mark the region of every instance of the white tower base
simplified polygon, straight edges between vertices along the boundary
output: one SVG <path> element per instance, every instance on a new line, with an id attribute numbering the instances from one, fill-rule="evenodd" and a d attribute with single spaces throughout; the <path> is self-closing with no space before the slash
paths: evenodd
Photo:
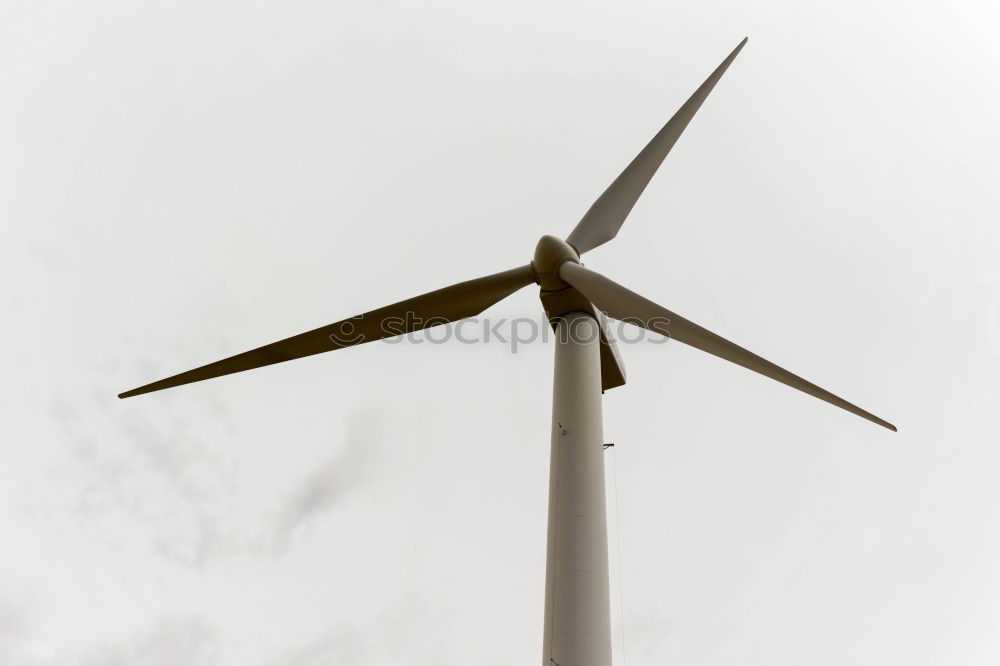
<path id="1" fill-rule="evenodd" d="M 600 350 L 600 330 L 592 315 L 571 311 L 557 323 L 551 448 L 545 614 L 543 648 L 543 666 L 610 666 L 612 659 L 606 510 L 605 495 Z"/>

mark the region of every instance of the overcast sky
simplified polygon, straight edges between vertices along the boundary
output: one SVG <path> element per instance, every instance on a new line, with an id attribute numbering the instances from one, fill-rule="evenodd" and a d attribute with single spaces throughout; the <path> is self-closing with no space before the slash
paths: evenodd
<path id="1" fill-rule="evenodd" d="M 993 1 L 701 2 L 37 2 L 0 0 L 0 337 L 0 663 L 16 666 L 145 666 L 506 665 L 538 663 L 541 644 L 552 345 L 375 344 L 124 401 L 116 392 L 447 284 L 527 263 L 540 234 L 565 235 L 622 168 L 745 34 L 751 39 L 678 143 L 615 241 L 587 255 L 588 266 L 899 425 L 898 435 L 679 343 L 622 345 L 630 383 L 605 395 L 614 609 L 615 657 L 633 664 L 994 666 L 1000 662 L 1000 63 L 1000 7 Z M 534 286 L 486 312 L 490 318 L 541 316 Z"/>

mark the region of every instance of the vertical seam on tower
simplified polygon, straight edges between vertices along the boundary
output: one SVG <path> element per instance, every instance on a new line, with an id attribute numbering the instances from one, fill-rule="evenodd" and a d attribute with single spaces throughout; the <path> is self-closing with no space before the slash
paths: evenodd
<path id="1" fill-rule="evenodd" d="M 556 585 L 557 554 L 559 513 L 558 509 L 559 499 L 559 469 L 561 457 L 562 435 L 557 431 L 553 433 L 556 438 L 555 451 L 555 467 L 554 471 L 555 479 L 555 492 L 554 509 L 552 515 L 552 570 L 550 574 L 552 581 L 552 588 L 550 594 L 548 650 L 550 662 L 555 663 L 553 651 L 555 629 L 554 624 L 554 614 L 556 603 L 555 593 Z"/>
<path id="2" fill-rule="evenodd" d="M 619 496 L 617 478 L 617 469 L 616 454 L 612 448 L 611 458 L 612 460 L 612 472 L 614 488 L 615 502 L 616 526 L 616 535 L 618 556 L 619 614 L 619 618 L 622 643 L 622 662 L 623 666 L 627 666 L 626 646 L 625 635 L 625 624 L 623 606 L 623 591 L 622 568 L 621 525 L 619 505 Z"/>

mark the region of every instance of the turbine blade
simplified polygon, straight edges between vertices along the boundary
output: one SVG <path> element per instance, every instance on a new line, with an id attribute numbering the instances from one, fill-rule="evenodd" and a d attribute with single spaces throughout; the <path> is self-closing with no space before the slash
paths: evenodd
<path id="1" fill-rule="evenodd" d="M 120 399 L 265 366 L 398 335 L 445 323 L 457 321 L 477 314 L 535 280 L 530 265 L 446 287 L 267 345 L 118 394 Z"/>
<path id="2" fill-rule="evenodd" d="M 618 177 L 594 203 L 566 240 L 581 254 L 602 245 L 615 237 L 635 204 L 657 170 L 690 121 L 726 70 L 747 42 L 745 37 L 740 43 L 683 105 Z"/>
<path id="3" fill-rule="evenodd" d="M 587 297 L 594 305 L 614 318 L 638 325 L 724 359 L 768 377 L 896 432 L 895 426 L 800 377 L 639 295 L 605 277 L 578 264 L 567 262 L 559 267 L 560 277 Z"/>

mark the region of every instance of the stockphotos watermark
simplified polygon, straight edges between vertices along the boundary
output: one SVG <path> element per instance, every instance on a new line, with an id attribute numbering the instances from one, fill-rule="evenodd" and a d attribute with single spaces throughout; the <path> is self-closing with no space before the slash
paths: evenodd
<path id="1" fill-rule="evenodd" d="M 560 326 L 554 331 L 546 317 L 532 318 L 525 317 L 507 318 L 466 318 L 453 323 L 442 317 L 424 319 L 409 311 L 403 318 L 397 316 L 374 320 L 363 315 L 335 324 L 328 337 L 336 344 L 343 347 L 379 340 L 386 344 L 397 344 L 405 341 L 412 344 L 480 344 L 485 343 L 506 345 L 513 354 L 526 345 L 544 343 L 557 336 L 579 342 L 588 342 L 599 337 L 602 331 L 596 326 Z M 634 344 L 642 342 L 662 344 L 669 340 L 667 329 L 670 320 L 662 316 L 648 320 L 632 319 L 624 320 L 604 319 L 607 335 L 619 344 Z"/>

